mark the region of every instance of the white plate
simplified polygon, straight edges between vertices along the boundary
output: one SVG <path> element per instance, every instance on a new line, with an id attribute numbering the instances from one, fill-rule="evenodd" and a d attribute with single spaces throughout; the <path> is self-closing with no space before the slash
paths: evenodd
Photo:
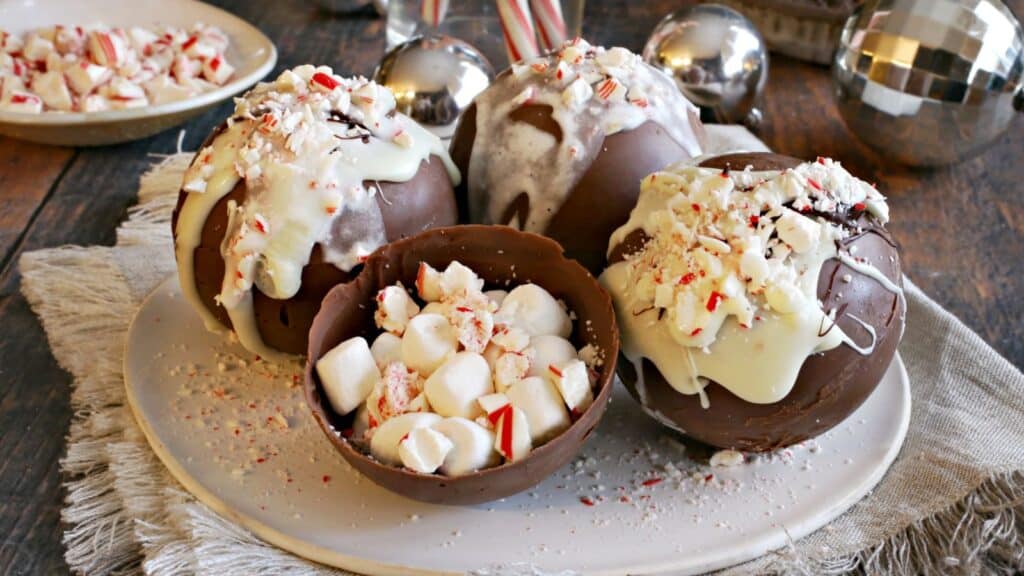
<path id="1" fill-rule="evenodd" d="M 857 502 L 879 481 L 899 451 L 908 426 L 910 410 L 909 382 L 898 357 L 873 395 L 851 417 L 820 439 L 730 468 L 710 468 L 687 459 L 682 446 L 640 410 L 619 386 L 599 430 L 588 440 L 579 459 L 531 491 L 490 504 L 461 507 L 422 504 L 387 492 L 351 469 L 325 439 L 302 400 L 298 365 L 279 368 L 259 360 L 204 329 L 171 277 L 142 306 L 129 331 L 125 361 L 126 391 L 135 416 L 158 456 L 185 487 L 213 509 L 277 546 L 326 564 L 372 574 L 447 574 L 526 563 L 549 573 L 568 569 L 590 574 L 698 573 L 752 559 L 818 529 Z"/>
<path id="2" fill-rule="evenodd" d="M 195 0 L 9 0 L 0 0 L 0 27 L 11 33 L 21 34 L 44 26 L 105 24 L 111 26 L 121 26 L 165 24 L 188 28 L 199 21 L 219 27 L 228 35 L 231 43 L 225 57 L 236 69 L 234 79 L 222 87 L 185 100 L 140 108 L 89 113 L 55 113 L 29 114 L 0 111 L 0 134 L 41 143 L 71 146 L 105 145 L 140 139 L 170 128 L 249 88 L 269 73 L 276 63 L 277 53 L 273 43 L 261 32 L 250 24 L 223 10 Z"/>

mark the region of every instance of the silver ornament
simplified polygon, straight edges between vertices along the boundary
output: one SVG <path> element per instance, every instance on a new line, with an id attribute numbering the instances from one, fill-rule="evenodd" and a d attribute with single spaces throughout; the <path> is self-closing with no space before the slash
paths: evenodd
<path id="1" fill-rule="evenodd" d="M 768 57 L 765 43 L 760 33 L 746 17 L 731 8 L 715 4 L 700 4 L 685 8 L 667 16 L 656 26 L 643 51 L 645 61 L 671 76 L 682 93 L 695 104 L 702 108 L 702 117 L 721 123 L 743 122 L 754 128 L 760 123 L 762 114 L 755 106 L 766 81 L 768 70 Z"/>
<path id="2" fill-rule="evenodd" d="M 1024 73 L 1024 32 L 1010 10 L 998 0 L 869 0 L 848 19 L 833 66 L 836 102 L 843 117 L 853 133 L 884 156 L 912 165 L 933 166 L 956 162 L 982 149 L 1004 132 L 1024 103 L 1022 80 Z"/>
<path id="3" fill-rule="evenodd" d="M 486 88 L 494 78 L 494 69 L 482 53 L 468 43 L 448 36 L 433 35 L 414 38 L 398 45 L 386 53 L 374 74 L 374 81 L 391 89 L 394 94 L 398 111 L 410 116 L 442 138 L 451 136 L 458 118 L 478 94 Z"/>

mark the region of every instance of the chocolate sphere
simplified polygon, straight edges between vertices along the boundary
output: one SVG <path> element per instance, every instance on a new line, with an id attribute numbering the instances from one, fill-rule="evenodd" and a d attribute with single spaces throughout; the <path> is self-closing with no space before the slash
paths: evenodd
<path id="1" fill-rule="evenodd" d="M 333 75 L 329 69 L 306 66 L 285 72 L 275 83 L 262 84 L 238 101 L 235 115 L 211 134 L 186 173 L 172 221 L 182 288 L 207 322 L 236 331 L 243 346 L 260 355 L 305 353 L 309 328 L 324 296 L 334 285 L 348 281 L 358 273 L 360 261 L 381 244 L 416 234 L 426 229 L 457 223 L 457 208 L 452 184 L 459 176 L 438 139 L 396 111 L 389 91 L 362 79 L 346 80 Z"/>
<path id="2" fill-rule="evenodd" d="M 817 282 L 817 297 L 825 309 L 837 311 L 836 327 L 847 333 L 862 334 L 866 323 L 875 333 L 873 349 L 866 355 L 845 344 L 807 357 L 800 368 L 792 389 L 780 401 L 764 404 L 747 402 L 712 380 L 704 389 L 708 405 L 703 408 L 700 396 L 684 394 L 673 388 L 651 360 L 644 358 L 639 364 L 643 372 L 639 380 L 635 363 L 623 359 L 619 364 L 618 372 L 632 396 L 664 423 L 693 438 L 716 447 L 758 452 L 788 446 L 818 435 L 834 427 L 859 407 L 877 386 L 892 361 L 903 332 L 906 305 L 901 293 L 886 288 L 880 281 L 832 257 L 822 265 Z M 845 210 L 822 216 L 851 230 L 851 236 L 841 241 L 843 250 L 853 247 L 857 257 L 871 263 L 892 285 L 901 286 L 900 260 L 896 244 L 876 217 L 863 210 L 853 219 Z M 801 164 L 798 159 L 772 154 L 736 154 L 713 158 L 701 163 L 703 167 L 738 170 L 750 165 L 755 170 L 784 170 Z M 640 230 L 631 234 L 613 249 L 612 261 L 622 261 L 624 254 L 633 253 L 650 239 Z M 745 358 L 736 358 L 734 362 L 746 362 Z"/>
<path id="3" fill-rule="evenodd" d="M 609 235 L 626 221 L 638 195 L 641 178 L 668 165 L 700 154 L 703 132 L 698 113 L 667 78 L 624 49 L 594 48 L 581 41 L 568 44 L 556 53 L 506 70 L 479 96 L 460 121 L 449 149 L 464 178 L 457 190 L 462 218 L 475 223 L 504 224 L 549 236 L 563 245 L 567 254 L 597 274 L 604 266 Z"/>

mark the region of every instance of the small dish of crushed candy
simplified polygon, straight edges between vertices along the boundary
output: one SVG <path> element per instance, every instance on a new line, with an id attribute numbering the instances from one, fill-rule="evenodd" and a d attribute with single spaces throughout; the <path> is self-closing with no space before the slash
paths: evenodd
<path id="1" fill-rule="evenodd" d="M 276 64 L 276 48 L 258 29 L 228 13 L 200 2 L 176 2 L 172 10 L 167 3 L 149 0 L 127 4 L 106 0 L 93 0 L 56 5 L 16 2 L 0 6 L 0 116 L 0 134 L 48 144 L 80 146 L 113 144 L 142 138 L 173 127 L 255 84 Z"/>

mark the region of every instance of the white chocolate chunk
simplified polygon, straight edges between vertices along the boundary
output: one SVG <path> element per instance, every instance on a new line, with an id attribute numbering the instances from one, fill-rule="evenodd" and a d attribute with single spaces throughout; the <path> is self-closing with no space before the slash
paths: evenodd
<path id="1" fill-rule="evenodd" d="M 392 418 L 382 423 L 373 434 L 370 444 L 370 452 L 372 456 L 382 463 L 390 465 L 401 465 L 401 456 L 399 452 L 399 445 L 403 438 L 413 429 L 430 427 L 440 422 L 442 418 L 436 414 L 419 412 L 403 414 Z"/>
<path id="2" fill-rule="evenodd" d="M 577 351 L 569 341 L 559 336 L 549 335 L 542 335 L 531 338 L 530 347 L 533 353 L 531 365 L 527 376 L 534 376 L 547 377 L 549 365 L 559 366 L 566 362 L 577 358 Z"/>
<path id="3" fill-rule="evenodd" d="M 392 363 L 401 361 L 401 349 L 402 339 L 395 335 L 389 332 L 383 332 L 374 340 L 370 347 L 371 353 L 378 367 L 382 370 L 388 365 Z"/>
<path id="4" fill-rule="evenodd" d="M 571 425 L 571 419 L 565 403 L 557 388 L 547 379 L 536 377 L 528 377 L 517 382 L 510 387 L 506 394 L 513 406 L 523 411 L 529 423 L 529 427 L 532 443 L 536 445 L 542 444 L 562 433 Z"/>
<path id="5" fill-rule="evenodd" d="M 325 393 L 333 410 L 340 415 L 347 414 L 359 406 L 373 390 L 380 380 L 381 375 L 365 339 L 361 337 L 353 337 L 335 347 L 316 362 L 316 369 L 324 388 Z"/>
<path id="6" fill-rule="evenodd" d="M 402 338 L 402 357 L 405 364 L 422 374 L 429 375 L 452 355 L 456 353 L 458 342 L 456 332 L 445 317 L 437 314 L 421 314 L 409 320 Z"/>
<path id="7" fill-rule="evenodd" d="M 501 454 L 507 461 L 514 462 L 520 461 L 531 453 L 533 447 L 530 434 L 528 419 L 522 410 L 513 406 L 508 406 L 497 421 L 495 432 L 495 450 Z"/>
<path id="8" fill-rule="evenodd" d="M 593 393 L 586 364 L 580 360 L 571 360 L 556 367 L 550 367 L 548 373 L 549 379 L 555 386 L 571 412 L 575 415 L 579 415 L 586 411 L 594 401 Z"/>
<path id="9" fill-rule="evenodd" d="M 496 316 L 496 322 L 520 328 L 532 336 L 550 334 L 566 338 L 571 334 L 572 326 L 569 316 L 556 299 L 545 289 L 534 284 L 523 284 L 513 289 L 505 298 Z"/>
<path id="10" fill-rule="evenodd" d="M 454 447 L 454 443 L 443 434 L 431 428 L 413 428 L 399 444 L 399 454 L 402 464 L 407 468 L 422 474 L 433 474 L 440 467 Z"/>
<path id="11" fill-rule="evenodd" d="M 481 410 L 477 402 L 478 398 L 493 392 L 490 369 L 486 361 L 481 355 L 470 352 L 459 352 L 435 370 L 425 383 L 424 392 L 432 408 L 439 414 L 446 417 L 460 417 L 471 419 L 481 414 Z"/>
<path id="12" fill-rule="evenodd" d="M 421 262 L 417 273 L 416 286 L 417 292 L 422 300 L 429 303 L 436 302 L 442 299 L 444 295 L 441 285 L 441 273 L 425 262 Z"/>
<path id="13" fill-rule="evenodd" d="M 421 311 L 400 282 L 395 285 L 389 286 L 379 291 L 376 296 L 377 308 L 374 317 L 377 327 L 399 335 L 403 334 L 409 321 Z"/>
<path id="14" fill-rule="evenodd" d="M 453 445 L 440 467 L 440 472 L 448 476 L 458 476 L 473 472 L 496 465 L 500 462 L 500 455 L 494 450 L 495 440 L 494 432 L 472 421 L 461 418 L 456 417 L 445 419 L 431 427 L 449 439 Z"/>
<path id="15" fill-rule="evenodd" d="M 785 209 L 782 215 L 775 223 L 779 237 L 792 248 L 795 253 L 800 254 L 810 251 L 817 245 L 821 231 L 819 225 L 812 220 L 790 209 Z"/>

